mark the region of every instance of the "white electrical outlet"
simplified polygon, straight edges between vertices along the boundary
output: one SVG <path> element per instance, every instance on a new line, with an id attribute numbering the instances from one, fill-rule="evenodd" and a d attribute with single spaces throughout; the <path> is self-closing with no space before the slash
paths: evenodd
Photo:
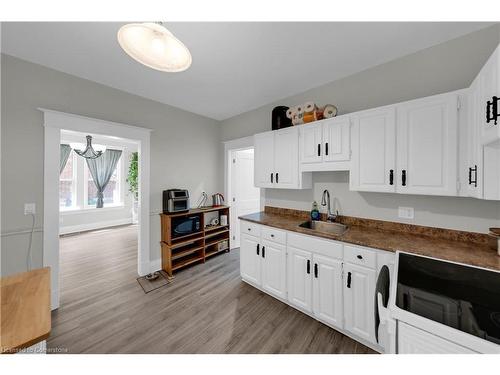
<path id="1" fill-rule="evenodd" d="M 24 206 L 24 215 L 36 214 L 36 204 L 34 203 L 26 203 Z"/>
<path id="2" fill-rule="evenodd" d="M 408 219 L 414 219 L 414 208 L 412 207 L 399 207 L 398 210 L 398 216 L 399 218 Z"/>

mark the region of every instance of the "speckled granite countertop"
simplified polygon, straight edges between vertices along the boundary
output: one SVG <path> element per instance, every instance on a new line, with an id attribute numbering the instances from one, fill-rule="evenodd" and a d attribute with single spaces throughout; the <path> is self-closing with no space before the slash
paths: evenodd
<path id="1" fill-rule="evenodd" d="M 486 235 L 482 234 L 410 225 L 349 217 L 340 217 L 340 222 L 349 225 L 349 229 L 341 236 L 322 233 L 298 226 L 308 218 L 289 210 L 270 208 L 266 207 L 266 211 L 239 217 L 240 219 L 285 230 L 344 242 L 394 252 L 398 250 L 407 252 L 486 268 L 494 270 L 500 270 L 500 258 L 495 250 L 491 249 L 485 241 Z"/>

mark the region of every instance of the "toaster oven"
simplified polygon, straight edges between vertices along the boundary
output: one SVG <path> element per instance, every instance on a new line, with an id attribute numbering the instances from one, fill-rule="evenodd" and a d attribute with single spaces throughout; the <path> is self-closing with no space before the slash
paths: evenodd
<path id="1" fill-rule="evenodd" d="M 182 189 L 171 189 L 163 191 L 163 213 L 172 213 L 188 211 L 190 206 L 189 195 L 188 190 Z"/>

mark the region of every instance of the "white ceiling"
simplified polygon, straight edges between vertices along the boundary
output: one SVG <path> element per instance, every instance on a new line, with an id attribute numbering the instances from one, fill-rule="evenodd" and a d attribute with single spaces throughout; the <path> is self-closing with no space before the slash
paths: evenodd
<path id="1" fill-rule="evenodd" d="M 283 98 L 332 81 L 488 26 L 491 23 L 341 23 L 337 22 L 325 23 L 171 23 L 164 25 L 171 31 L 190 49 L 194 62 L 187 71 L 179 73 L 164 73 L 147 68 L 128 57 L 117 44 L 116 35 L 121 23 L 48 23 L 3 23 L 2 36 L 2 52 L 33 62 L 218 120 L 222 120 Z"/>

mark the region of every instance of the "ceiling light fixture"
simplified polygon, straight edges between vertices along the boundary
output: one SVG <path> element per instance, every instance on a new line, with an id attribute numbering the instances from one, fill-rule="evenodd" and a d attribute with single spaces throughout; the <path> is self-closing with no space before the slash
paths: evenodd
<path id="1" fill-rule="evenodd" d="M 88 135 L 86 137 L 87 142 L 85 150 L 81 150 L 84 145 L 79 143 L 70 143 L 70 147 L 79 155 L 87 159 L 95 159 L 101 156 L 106 150 L 106 146 L 100 145 L 95 144 L 93 147 L 92 142 L 92 136 Z"/>
<path id="2" fill-rule="evenodd" d="M 154 69 L 167 72 L 180 72 L 189 68 L 192 62 L 192 58 L 188 48 L 163 26 L 161 22 L 156 23 L 140 23 L 126 24 L 120 28 L 117 35 L 118 41 L 123 50 L 131 57 L 142 64 Z"/>

